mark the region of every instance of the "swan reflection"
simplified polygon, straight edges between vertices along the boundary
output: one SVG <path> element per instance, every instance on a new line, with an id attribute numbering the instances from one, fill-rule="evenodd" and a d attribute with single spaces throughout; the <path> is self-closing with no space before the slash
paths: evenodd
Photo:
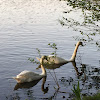
<path id="1" fill-rule="evenodd" d="M 76 67 L 76 62 L 72 62 L 72 64 L 75 70 L 77 75 L 80 76 L 85 72 L 81 71 L 83 72 L 79 72 L 78 67 Z"/>
<path id="2" fill-rule="evenodd" d="M 26 88 L 30 88 L 36 85 L 41 79 L 37 80 L 35 80 L 31 82 L 18 83 L 15 85 L 14 90 L 16 90 Z M 41 78 L 43 79 L 41 87 L 41 89 L 44 93 L 44 94 L 48 92 L 49 88 L 47 87 L 45 88 L 44 86 L 46 81 L 46 77 Z"/>
<path id="3" fill-rule="evenodd" d="M 53 69 L 53 70 L 57 68 L 59 68 L 63 65 L 65 64 L 48 64 L 44 66 L 46 67 L 44 68 L 49 69 Z M 77 67 L 76 66 L 76 62 L 74 61 L 75 62 L 71 62 L 75 70 L 77 75 L 80 76 L 85 72 L 81 71 L 83 72 L 79 72 Z M 41 68 L 41 66 L 40 64 L 37 68 L 37 69 Z"/>

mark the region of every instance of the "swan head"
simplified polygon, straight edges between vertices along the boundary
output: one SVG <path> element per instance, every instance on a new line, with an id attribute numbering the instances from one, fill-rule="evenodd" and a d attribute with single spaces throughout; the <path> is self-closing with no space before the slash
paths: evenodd
<path id="1" fill-rule="evenodd" d="M 47 56 L 42 56 L 40 60 L 40 64 L 43 64 L 43 60 L 46 59 L 47 61 Z"/>
<path id="2" fill-rule="evenodd" d="M 83 43 L 80 41 L 77 43 L 82 46 L 83 46 Z"/>

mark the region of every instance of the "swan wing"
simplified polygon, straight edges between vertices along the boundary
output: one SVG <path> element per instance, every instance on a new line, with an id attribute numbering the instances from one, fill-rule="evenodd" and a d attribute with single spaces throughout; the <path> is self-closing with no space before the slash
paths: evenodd
<path id="1" fill-rule="evenodd" d="M 17 75 L 17 78 L 22 77 L 28 78 L 32 78 L 38 76 L 39 76 L 39 74 L 29 71 L 24 71 Z"/>
<path id="2" fill-rule="evenodd" d="M 49 55 L 45 57 L 47 58 L 43 60 L 43 63 L 46 64 L 63 64 L 68 62 L 68 61 L 60 57 L 58 57 L 53 55 Z M 41 58 L 36 58 L 40 61 Z"/>
<path id="3" fill-rule="evenodd" d="M 49 58 L 48 56 L 48 61 L 53 62 L 56 64 L 66 63 L 67 61 L 64 59 L 60 57 L 54 56 L 50 56 Z"/>
<path id="4" fill-rule="evenodd" d="M 43 60 L 44 65 L 45 63 L 50 64 L 61 64 L 69 62 L 64 59 L 63 58 L 52 55 L 48 55 L 50 56 L 47 56 L 47 58 Z M 41 58 L 40 57 L 40 59 L 41 59 Z"/>
<path id="5" fill-rule="evenodd" d="M 32 80 L 37 80 L 42 78 L 42 76 L 36 73 L 29 71 L 25 71 L 27 70 L 23 71 L 19 74 L 15 77 L 17 78 L 15 78 L 18 83 L 29 82 L 34 81 Z"/>

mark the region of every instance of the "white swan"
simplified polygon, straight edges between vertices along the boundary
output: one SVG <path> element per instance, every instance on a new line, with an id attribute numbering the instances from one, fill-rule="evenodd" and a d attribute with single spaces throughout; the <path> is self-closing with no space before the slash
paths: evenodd
<path id="1" fill-rule="evenodd" d="M 26 88 L 30 88 L 36 86 L 34 85 L 38 85 L 37 84 L 41 79 L 38 80 L 35 80 L 31 82 L 18 83 L 15 85 L 14 90 L 16 90 Z M 48 87 L 44 87 L 46 80 L 46 76 L 42 78 L 43 79 L 41 87 L 41 90 L 45 93 L 49 92 L 48 91 Z"/>
<path id="2" fill-rule="evenodd" d="M 13 77 L 17 82 L 18 83 L 30 82 L 36 80 L 38 80 L 44 77 L 45 75 L 46 77 L 46 71 L 42 64 L 43 64 L 43 62 L 44 56 L 42 56 L 40 61 L 41 65 L 42 73 L 40 74 L 35 73 L 30 71 L 24 70 L 26 71 L 23 71 L 15 77 Z"/>
<path id="3" fill-rule="evenodd" d="M 60 57 L 54 56 L 48 55 L 50 56 L 44 56 L 45 59 L 43 60 L 43 64 L 63 64 L 61 65 L 68 63 L 68 62 L 72 62 L 75 61 L 76 55 L 79 45 L 83 45 L 82 42 L 78 41 L 80 42 L 77 42 L 76 46 L 73 53 L 71 58 L 69 59 L 71 60 L 66 60 Z M 40 62 L 42 58 L 41 56 L 41 58 L 36 57 Z"/>

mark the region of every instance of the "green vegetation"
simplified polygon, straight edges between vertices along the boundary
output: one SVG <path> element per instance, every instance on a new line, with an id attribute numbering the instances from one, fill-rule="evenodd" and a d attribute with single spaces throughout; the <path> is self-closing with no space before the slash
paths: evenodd
<path id="1" fill-rule="evenodd" d="M 54 43 L 50 44 L 52 43 L 50 43 L 47 45 L 53 49 L 55 51 L 50 54 L 56 56 L 57 55 L 56 51 L 57 49 L 57 45 Z"/>
<path id="2" fill-rule="evenodd" d="M 73 89 L 72 90 L 75 95 L 75 98 L 72 100 L 100 100 L 100 93 L 98 93 L 92 96 L 82 96 L 79 84 L 79 80 L 77 86 L 75 85 L 73 85 Z"/>
<path id="3" fill-rule="evenodd" d="M 81 94 L 80 89 L 79 82 L 78 80 L 78 84 L 76 89 L 76 85 L 73 85 L 73 89 L 72 90 L 76 97 L 76 100 L 81 100 Z"/>
<path id="4" fill-rule="evenodd" d="M 54 43 L 50 44 L 52 43 L 49 43 L 48 46 L 54 50 L 51 54 L 52 55 L 57 56 L 57 45 Z M 29 60 L 33 63 L 39 64 L 39 62 L 37 60 L 36 62 L 34 58 L 28 58 L 28 60 Z M 41 59 L 41 55 L 42 56 L 40 51 L 37 47 L 36 49 L 38 54 Z M 49 59 L 48 58 L 48 60 L 49 60 Z M 53 63 L 53 62 L 52 61 L 52 63 Z"/>
<path id="5" fill-rule="evenodd" d="M 81 100 L 100 100 L 100 93 L 98 93 L 92 96 L 88 96 L 82 98 L 84 99 Z"/>
<path id="6" fill-rule="evenodd" d="M 94 95 L 89 96 L 87 95 L 89 94 L 84 94 L 88 96 L 84 96 L 83 96 L 81 92 L 83 90 L 81 89 L 80 88 L 79 80 L 77 85 L 74 84 L 73 86 L 73 90 L 72 88 L 73 93 L 75 96 L 76 97 L 72 99 L 75 100 L 99 100 L 100 98 L 100 93 L 98 93 Z M 54 43 L 49 43 L 48 46 L 53 49 L 53 52 L 51 54 L 55 56 L 57 55 L 57 45 Z M 55 90 L 60 89 L 60 86 L 59 86 L 55 72 L 54 71 L 55 77 L 53 77 L 53 76 L 50 72 L 49 70 L 49 72 L 53 78 L 55 82 L 58 87 L 59 88 L 54 88 Z M 96 76 L 97 77 L 93 76 L 95 77 L 91 77 L 94 81 L 99 82 L 99 78 Z M 99 73 L 100 71 L 99 69 L 95 68 L 92 70 L 92 73 L 95 72 Z M 39 49 L 37 47 L 36 49 L 39 55 L 39 57 L 41 57 L 41 53 Z M 38 62 L 33 59 L 29 58 L 30 61 L 34 63 L 40 63 Z M 90 72 L 88 74 L 91 72 L 86 70 L 86 65 L 85 64 L 81 66 L 85 66 L 81 68 L 83 68 L 88 72 Z M 95 86 L 97 85 L 93 84 L 95 85 L 91 84 L 90 85 L 91 88 Z M 67 82 L 71 82 L 71 79 L 70 81 L 66 80 L 64 81 Z"/>
<path id="7" fill-rule="evenodd" d="M 95 41 L 95 36 L 98 35 L 100 35 L 100 23 L 99 25 L 100 21 L 100 1 L 98 0 L 63 0 L 66 1 L 67 5 L 65 5 L 70 7 L 70 9 L 69 10 L 62 12 L 65 13 L 66 16 L 68 16 L 74 12 L 75 13 L 77 13 L 74 18 L 72 17 L 64 17 L 60 20 L 59 21 L 62 26 L 67 26 L 67 28 L 71 28 L 75 31 L 77 31 L 83 36 L 74 36 L 74 39 L 77 40 L 85 41 L 94 43 L 100 50 L 100 42 L 99 38 L 98 40 L 96 39 Z M 76 19 L 77 16 L 80 19 Z"/>

